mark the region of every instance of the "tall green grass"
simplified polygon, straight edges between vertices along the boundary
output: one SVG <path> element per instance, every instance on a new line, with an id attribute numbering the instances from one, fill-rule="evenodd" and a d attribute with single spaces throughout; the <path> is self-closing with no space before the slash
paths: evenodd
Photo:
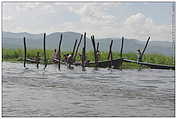
<path id="1" fill-rule="evenodd" d="M 160 64 L 170 65 L 174 65 L 174 61 L 173 57 L 161 55 L 162 54 L 145 54 L 143 58 L 143 61 L 146 62 Z M 23 49 L 2 49 L 2 59 L 5 61 L 23 61 L 24 53 Z M 43 59 L 43 50 L 41 49 L 28 49 L 27 52 L 27 58 L 34 58 L 36 56 L 37 52 L 40 52 L 41 59 Z M 129 59 L 133 60 L 137 60 L 137 55 L 134 53 L 127 53 L 123 54 L 123 57 Z M 94 61 L 94 52 L 92 51 L 88 51 L 86 54 L 87 59 L 91 61 Z M 107 60 L 108 54 L 108 52 L 101 52 L 99 60 L 101 61 L 106 60 Z M 47 59 L 51 59 L 52 58 L 53 50 L 46 50 Z M 120 53 L 116 52 L 113 52 L 113 59 L 120 58 Z M 63 55 L 69 53 L 71 54 L 71 52 L 67 51 L 63 51 L 61 54 L 62 59 L 63 57 Z M 80 61 L 80 57 L 78 55 L 76 58 L 76 61 Z M 130 63 L 128 64 L 133 66 L 137 64 L 130 64 Z M 78 54 L 81 54 L 81 52 L 78 52 Z M 126 62 L 125 64 L 127 64 Z"/>

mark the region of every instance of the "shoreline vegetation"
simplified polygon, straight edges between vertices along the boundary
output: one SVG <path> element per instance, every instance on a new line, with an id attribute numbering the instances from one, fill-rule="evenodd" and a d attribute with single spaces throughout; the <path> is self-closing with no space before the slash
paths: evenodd
<path id="1" fill-rule="evenodd" d="M 155 64 L 170 65 L 174 66 L 174 58 L 172 57 L 159 54 L 144 54 L 143 58 L 143 62 L 153 63 Z M 2 51 L 2 61 L 19 62 L 23 62 L 24 52 L 24 50 L 22 49 L 9 49 L 3 48 Z M 43 59 L 43 50 L 41 49 L 28 49 L 27 54 L 27 58 L 34 58 L 36 55 L 38 51 L 40 54 L 41 59 Z M 124 62 L 122 66 L 122 68 L 127 69 L 134 69 L 139 68 L 139 66 L 138 64 L 130 63 L 126 63 Z M 137 60 L 137 54 L 135 53 L 124 53 L 123 56 L 123 58 L 126 58 L 132 60 Z M 100 56 L 99 61 L 102 61 L 107 60 L 108 54 L 108 52 L 102 51 L 101 52 Z M 91 61 L 94 61 L 94 52 L 92 51 L 87 51 L 86 54 L 87 59 Z M 47 59 L 50 60 L 51 60 L 53 52 L 53 50 L 46 50 Z M 113 59 L 120 58 L 120 53 L 118 52 L 113 52 Z M 63 59 L 64 54 L 70 53 L 71 54 L 73 52 L 69 51 L 62 51 L 61 54 L 61 58 Z M 76 56 L 76 61 L 81 61 L 79 56 L 80 55 Z M 81 54 L 81 51 L 79 51 L 78 54 Z M 50 65 L 53 62 L 49 62 Z M 143 65 L 143 68 L 147 68 L 149 67 L 144 67 Z"/>

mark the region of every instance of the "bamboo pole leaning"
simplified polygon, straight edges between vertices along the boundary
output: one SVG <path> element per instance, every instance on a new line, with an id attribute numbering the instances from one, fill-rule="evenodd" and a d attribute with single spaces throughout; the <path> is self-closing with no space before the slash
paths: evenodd
<path id="1" fill-rule="evenodd" d="M 148 44 L 150 39 L 150 37 L 148 37 L 148 39 L 142 52 L 140 58 L 141 56 L 141 60 L 143 56 Z"/>
<path id="2" fill-rule="evenodd" d="M 60 38 L 58 49 L 58 61 L 59 59 L 58 64 L 58 68 L 60 71 L 60 66 L 61 54 L 61 47 L 62 39 L 62 35 L 61 33 Z"/>
<path id="3" fill-rule="evenodd" d="M 74 56 L 77 43 L 77 39 L 76 38 L 73 49 L 71 56 L 72 54 L 72 61 L 74 57 Z"/>
<path id="4" fill-rule="evenodd" d="M 79 42 L 76 49 L 76 52 L 74 56 L 73 61 L 75 62 L 79 48 L 80 45 L 82 40 L 83 35 L 81 35 Z"/>

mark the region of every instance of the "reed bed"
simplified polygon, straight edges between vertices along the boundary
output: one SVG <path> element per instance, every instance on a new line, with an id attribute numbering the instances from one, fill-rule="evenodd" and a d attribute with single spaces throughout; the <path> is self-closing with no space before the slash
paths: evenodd
<path id="1" fill-rule="evenodd" d="M 145 54 L 143 58 L 143 61 L 146 62 L 158 64 L 169 65 L 174 65 L 174 58 L 169 56 L 167 56 L 160 54 Z M 4 49 L 3 47 L 2 52 L 2 61 L 23 61 L 24 54 L 24 50 L 22 49 Z M 42 60 L 43 58 L 43 50 L 41 49 L 28 49 L 27 54 L 27 58 L 34 58 L 39 51 L 41 58 Z M 137 54 L 135 53 L 124 53 L 123 56 L 123 58 L 125 58 L 133 60 L 137 60 Z M 101 54 L 100 55 L 99 60 L 102 61 L 107 60 L 108 54 L 108 52 L 103 51 L 99 53 Z M 87 51 L 86 54 L 86 58 L 91 61 L 94 61 L 94 52 L 92 51 Z M 134 68 L 139 66 L 137 64 L 129 63 L 124 63 L 123 66 L 125 68 Z M 51 59 L 52 58 L 53 50 L 46 50 L 47 59 Z M 113 52 L 113 59 L 120 58 L 120 53 L 118 52 Z M 62 51 L 61 54 L 61 58 L 63 59 L 64 54 L 71 53 L 70 51 Z M 76 57 L 76 61 L 81 61 L 79 54 L 81 54 L 81 51 L 79 51 L 77 56 Z"/>

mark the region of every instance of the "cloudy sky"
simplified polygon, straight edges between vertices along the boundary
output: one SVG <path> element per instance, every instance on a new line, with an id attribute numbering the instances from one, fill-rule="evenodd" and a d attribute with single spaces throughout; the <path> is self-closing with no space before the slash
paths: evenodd
<path id="1" fill-rule="evenodd" d="M 95 38 L 115 37 L 119 37 L 134 38 L 140 40 L 147 40 L 147 36 L 151 36 L 151 39 L 155 41 L 159 40 L 164 41 L 171 41 L 172 29 L 172 7 L 173 3 L 167 2 L 160 3 L 150 2 L 27 2 L 3 2 L 3 7 L 2 11 L 3 15 L 3 31 L 15 32 L 19 32 L 40 33 L 47 32 L 48 34 L 54 32 L 61 32 L 70 31 L 83 33 L 84 32 L 88 32 L 88 35 L 95 34 Z"/>

